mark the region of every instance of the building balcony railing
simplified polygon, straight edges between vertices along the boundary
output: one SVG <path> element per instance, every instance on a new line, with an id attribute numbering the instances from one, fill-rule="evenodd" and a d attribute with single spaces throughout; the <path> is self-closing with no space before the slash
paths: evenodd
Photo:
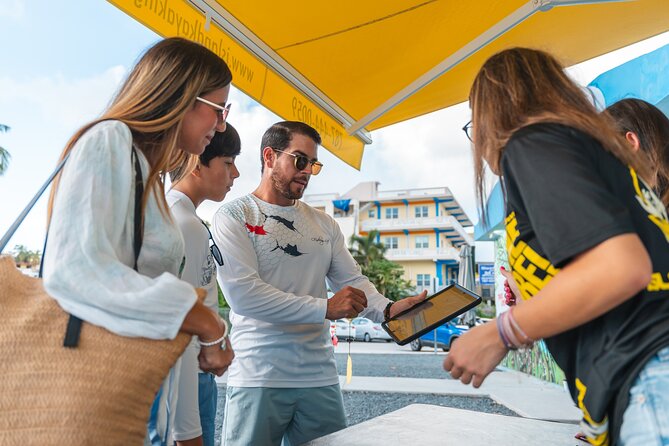
<path id="1" fill-rule="evenodd" d="M 403 249 L 386 249 L 385 254 L 386 258 L 392 261 L 413 260 L 459 260 L 459 250 L 452 247 L 441 247 L 439 248 L 425 248 Z"/>
<path id="2" fill-rule="evenodd" d="M 453 216 L 445 215 L 446 216 L 402 219 L 370 219 L 363 221 L 361 231 L 368 232 L 372 230 L 387 231 L 399 231 L 404 230 L 434 228 L 462 227 L 458 221 Z"/>
<path id="3" fill-rule="evenodd" d="M 449 189 L 444 187 L 438 187 L 434 188 L 403 189 L 398 190 L 378 191 L 376 198 L 381 200 L 388 199 L 401 199 L 417 197 L 432 197 L 437 196 L 450 195 Z"/>
<path id="4" fill-rule="evenodd" d="M 473 239 L 464 229 L 454 216 L 448 215 L 443 216 L 419 218 L 401 219 L 369 219 L 362 222 L 360 231 L 367 232 L 374 230 L 381 232 L 400 232 L 404 230 L 413 231 L 413 230 L 448 229 L 452 229 L 468 244 L 473 244 Z"/>

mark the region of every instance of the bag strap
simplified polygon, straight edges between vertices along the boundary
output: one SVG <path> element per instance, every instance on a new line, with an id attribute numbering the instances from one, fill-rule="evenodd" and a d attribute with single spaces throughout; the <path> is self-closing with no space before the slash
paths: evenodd
<path id="1" fill-rule="evenodd" d="M 134 219 L 133 239 L 134 261 L 133 269 L 138 272 L 138 260 L 141 249 L 143 238 L 143 221 L 141 213 L 144 188 L 142 172 L 141 167 L 135 146 L 133 144 L 132 151 L 132 162 L 134 163 L 135 179 Z M 70 314 L 63 343 L 63 346 L 67 348 L 73 348 L 77 347 L 81 332 L 82 320 L 74 315 Z"/>

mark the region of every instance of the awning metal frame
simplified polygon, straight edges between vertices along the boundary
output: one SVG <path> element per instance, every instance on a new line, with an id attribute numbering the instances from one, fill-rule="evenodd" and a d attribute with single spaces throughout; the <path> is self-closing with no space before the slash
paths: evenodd
<path id="1" fill-rule="evenodd" d="M 453 68 L 490 43 L 536 13 L 549 11 L 552 7 L 637 1 L 635 0 L 530 0 L 473 40 L 408 85 L 362 118 L 346 128 L 348 134 L 353 134 L 368 125 L 431 82 Z"/>

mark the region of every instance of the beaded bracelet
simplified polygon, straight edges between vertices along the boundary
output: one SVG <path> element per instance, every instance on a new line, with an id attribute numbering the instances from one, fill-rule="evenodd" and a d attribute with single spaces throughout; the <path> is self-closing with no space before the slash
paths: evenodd
<path id="1" fill-rule="evenodd" d="M 223 349 L 226 349 L 222 346 L 224 345 L 223 343 L 228 333 L 228 325 L 226 321 L 222 319 L 222 321 L 224 325 L 224 331 L 223 335 L 219 338 L 213 341 L 209 342 L 203 342 L 199 340 L 198 341 L 199 345 L 203 347 L 208 347 L 213 346 L 217 344 L 221 344 Z"/>

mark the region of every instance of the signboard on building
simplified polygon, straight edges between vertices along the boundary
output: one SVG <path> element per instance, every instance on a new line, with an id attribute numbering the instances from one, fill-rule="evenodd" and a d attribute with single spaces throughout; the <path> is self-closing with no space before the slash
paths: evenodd
<path id="1" fill-rule="evenodd" d="M 494 264 L 478 264 L 479 281 L 480 285 L 494 285 L 495 283 Z"/>

